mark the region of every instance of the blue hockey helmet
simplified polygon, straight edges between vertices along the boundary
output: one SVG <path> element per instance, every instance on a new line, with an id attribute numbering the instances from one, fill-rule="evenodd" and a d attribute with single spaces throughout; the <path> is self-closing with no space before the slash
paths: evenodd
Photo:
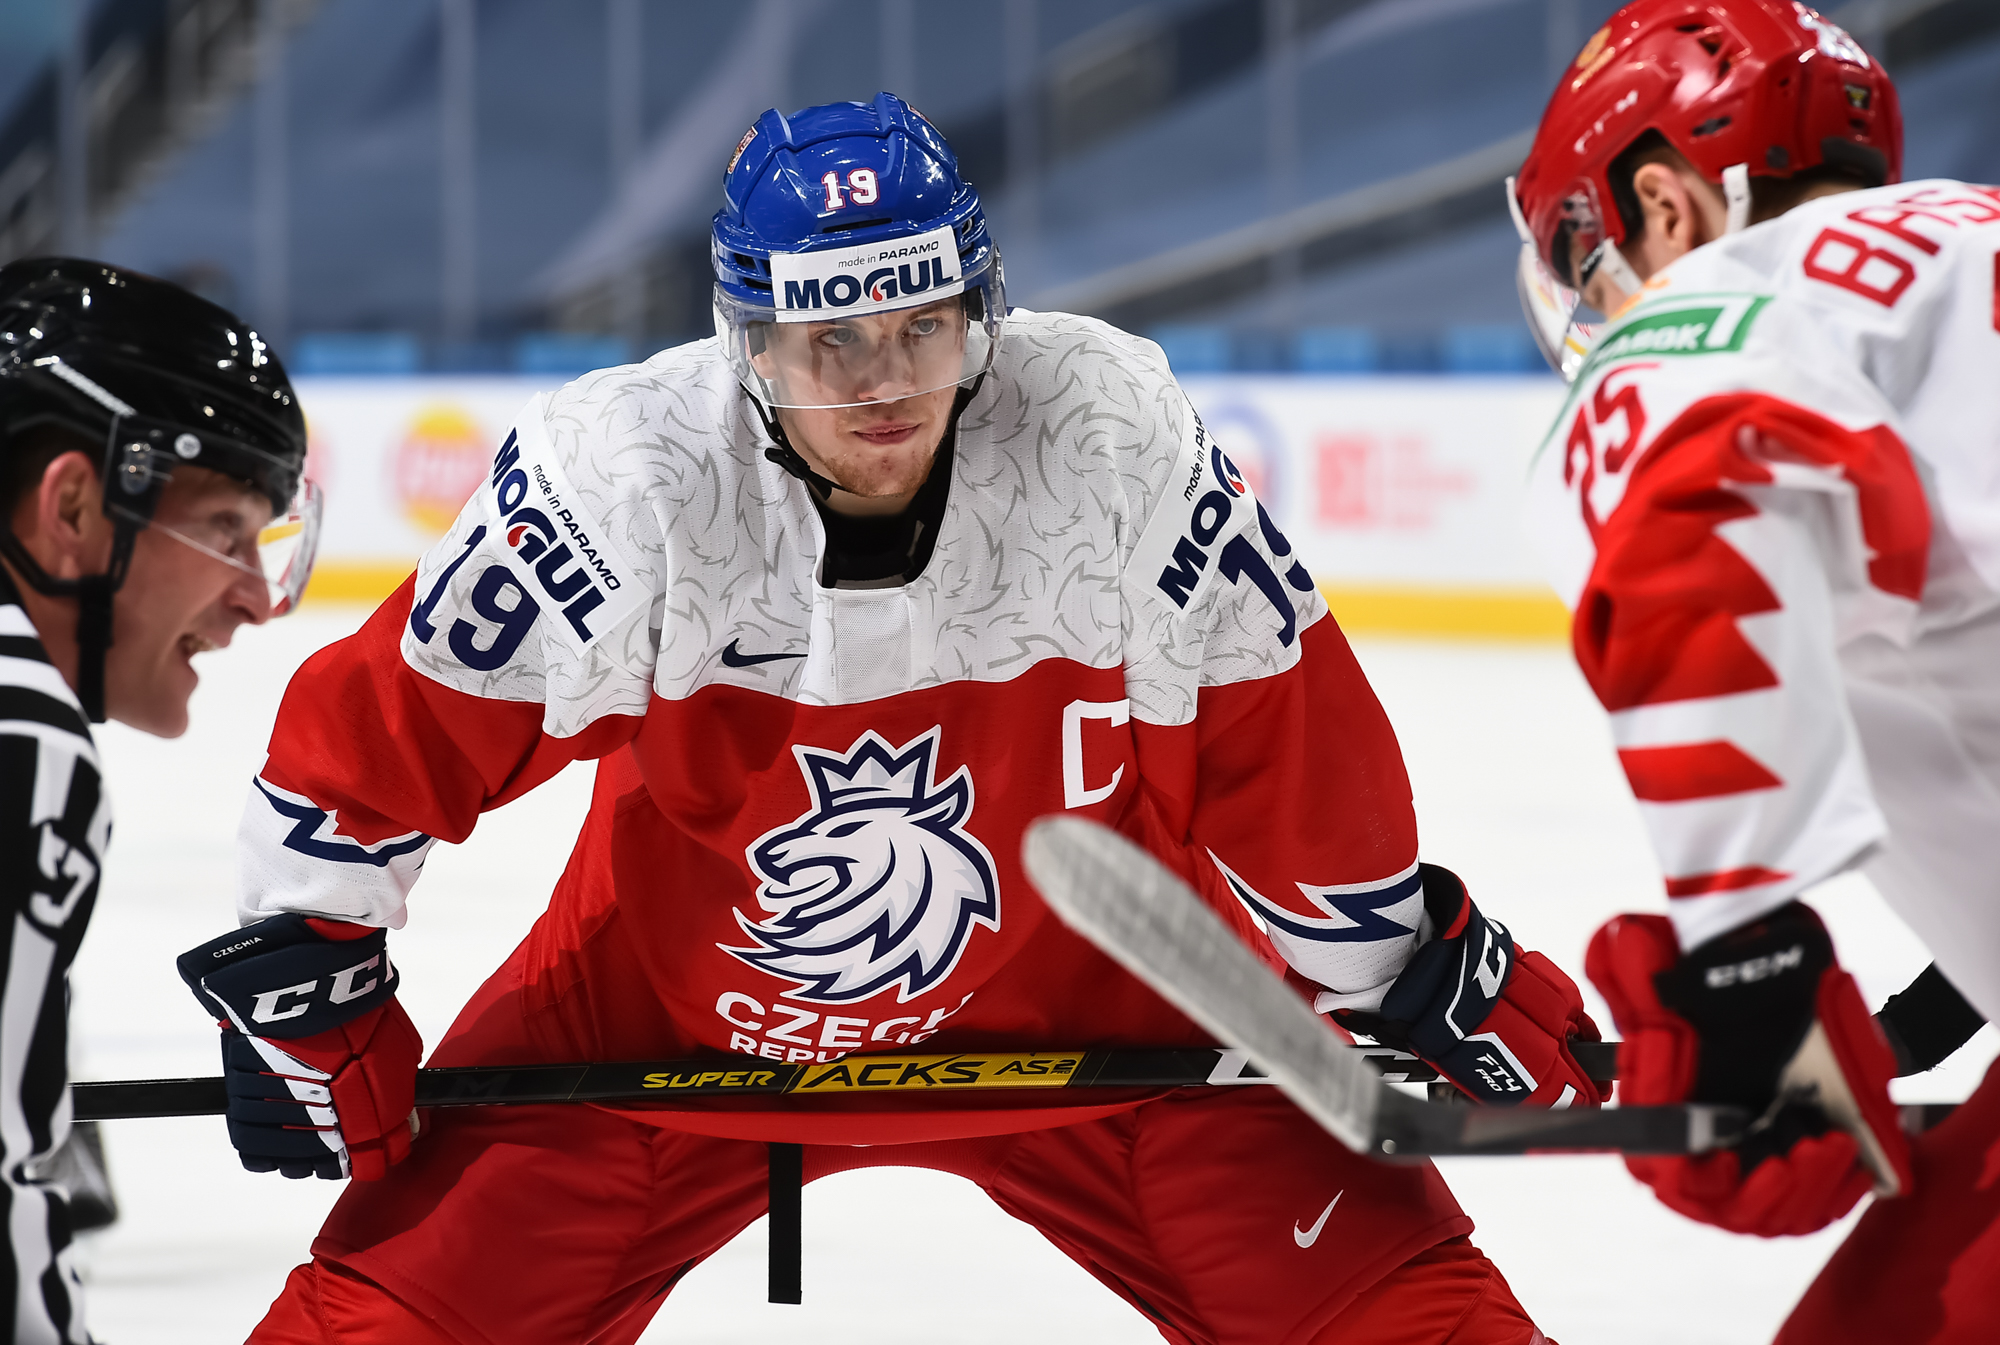
<path id="1" fill-rule="evenodd" d="M 973 381 L 991 367 L 1006 313 L 1000 258 L 988 235 L 977 192 L 963 179 L 948 143 L 923 116 L 886 91 L 869 103 L 843 102 L 807 108 L 787 118 L 774 109 L 763 113 L 738 144 L 724 174 L 726 205 L 713 216 L 714 315 L 718 337 L 745 388 L 767 407 L 833 407 L 891 401 Z"/>

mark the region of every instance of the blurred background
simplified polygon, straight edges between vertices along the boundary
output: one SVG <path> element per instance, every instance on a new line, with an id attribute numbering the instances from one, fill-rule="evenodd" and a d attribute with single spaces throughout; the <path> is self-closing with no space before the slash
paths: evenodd
<path id="1" fill-rule="evenodd" d="M 1561 71 L 1616 7 L 1612 0 L 308 0 L 0 0 L 0 260 L 52 252 L 92 255 L 175 279 L 249 317 L 298 376 L 329 516 L 311 600 L 380 600 L 457 513 L 525 399 L 589 369 L 633 360 L 710 332 L 707 230 L 728 152 L 761 109 L 903 93 L 946 133 L 985 200 L 1015 305 L 1093 314 L 1158 340 L 1205 417 L 1303 555 L 1349 630 L 1553 639 L 1568 626 L 1516 521 L 1520 471 L 1562 402 L 1517 314 L 1504 186 Z M 1900 79 L 1909 131 L 1908 176 L 2000 177 L 2000 0 L 1859 0 L 1830 8 Z"/>
<path id="2" fill-rule="evenodd" d="M 1552 639 L 1568 626 L 1516 521 L 1520 471 L 1562 402 L 1517 313 L 1503 181 L 1521 162 L 1547 94 L 1614 0 L 187 0 L 0 0 L 0 260 L 53 252 L 91 255 L 178 280 L 254 321 L 299 379 L 329 514 L 312 599 L 378 601 L 458 512 L 523 401 L 589 369 L 630 361 L 710 332 L 707 230 L 727 153 L 757 113 L 896 90 L 944 130 L 984 199 L 1016 306 L 1089 313 L 1154 339 L 1352 630 Z M 1856 0 L 1828 8 L 1899 78 L 1908 129 L 1907 176 L 2000 177 L 2000 0 Z"/>
<path id="3" fill-rule="evenodd" d="M 52 251 L 92 254 L 180 280 L 254 319 L 298 373 L 573 372 L 707 334 L 706 228 L 727 150 L 758 111 L 898 91 L 944 129 L 988 204 L 1017 304 L 1085 312 L 1161 337 L 1180 366 L 1192 370 L 1516 371 L 1536 362 L 1516 323 L 1501 180 L 1518 165 L 1555 76 L 1616 6 L 1605 0 L 277 0 L 5 0 L 0 5 L 0 260 Z M 2000 74 L 2000 5 L 1990 0 L 1866 0 L 1826 7 L 1899 77 L 1910 128 L 1909 176 L 2000 177 Z"/>

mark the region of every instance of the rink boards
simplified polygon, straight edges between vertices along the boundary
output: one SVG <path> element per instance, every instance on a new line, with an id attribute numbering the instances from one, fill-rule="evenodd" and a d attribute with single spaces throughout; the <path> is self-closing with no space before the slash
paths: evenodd
<path id="1" fill-rule="evenodd" d="M 1560 384 L 1544 376 L 1461 377 L 1213 374 L 1182 379 L 1205 421 L 1314 573 L 1343 627 L 1356 631 L 1543 639 L 1564 638 L 1568 618 L 1540 579 L 1539 564 L 1520 528 L 1518 502 L 1527 459 L 1562 401 Z M 326 524 L 309 600 L 376 603 L 400 583 L 483 477 L 494 450 L 521 405 L 551 381 L 506 376 L 299 379 L 311 437 L 309 471 L 328 496 Z"/>

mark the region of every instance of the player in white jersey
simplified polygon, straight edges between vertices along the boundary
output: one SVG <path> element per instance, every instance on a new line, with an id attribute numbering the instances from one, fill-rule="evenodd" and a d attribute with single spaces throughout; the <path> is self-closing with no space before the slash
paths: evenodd
<path id="1" fill-rule="evenodd" d="M 1574 618 L 1575 655 L 1602 703 L 1665 875 L 1671 917 L 1620 916 L 1597 933 L 1586 963 L 1623 1030 L 1620 1094 L 1627 1102 L 1728 1101 L 1766 1112 L 1770 1125 L 1736 1154 L 1629 1162 L 1669 1205 L 1709 1224 L 1768 1235 L 1809 1232 L 1845 1214 L 1870 1187 L 1883 1196 L 1797 1309 L 1783 1341 L 1988 1341 L 2000 1309 L 2000 1199 L 1984 1176 L 2000 1130 L 2000 1084 L 1993 1073 L 1953 1121 L 1910 1146 L 1899 1132 L 1886 1088 L 1896 1064 L 1803 896 L 1822 879 L 1860 867 L 1928 945 L 1945 977 L 1989 1019 L 2000 1007 L 2000 413 L 2000 190 L 1950 181 L 1900 183 L 1901 129 L 1895 88 L 1876 62 L 1829 20 L 1790 0 L 1642 0 L 1619 11 L 1565 73 L 1512 194 L 1525 239 L 1522 294 L 1573 392 L 1530 469 L 1530 523 Z M 1591 334 L 1572 326 L 1578 293 L 1608 319 Z"/>

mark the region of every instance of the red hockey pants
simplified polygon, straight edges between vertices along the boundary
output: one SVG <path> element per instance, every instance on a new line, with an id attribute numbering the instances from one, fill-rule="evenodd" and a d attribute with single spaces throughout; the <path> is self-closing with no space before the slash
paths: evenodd
<path id="1" fill-rule="evenodd" d="M 918 1166 L 965 1175 L 1147 1317 L 1174 1345 L 1541 1345 L 1542 1339 L 1493 1265 L 1463 1238 L 1470 1226 L 1431 1167 L 1377 1165 L 1343 1151 L 1271 1088 L 1178 1093 L 1110 1118 L 1021 1134 L 907 1145 L 805 1147 L 806 1180 L 861 1166 Z M 433 1112 L 434 1126 L 386 1181 L 352 1185 L 251 1341 L 259 1345 L 628 1345 L 639 1337 L 675 1282 L 765 1211 L 767 1146 L 674 1132 L 587 1107 L 516 1107 Z M 1318 1236 L 1298 1245 L 1326 1210 Z"/>
<path id="2" fill-rule="evenodd" d="M 1972 1097 L 1945 1122 L 1913 1144 L 1915 1183 L 1910 1196 L 1874 1203 L 1808 1289 L 1777 1338 L 1776 1345 L 1987 1345 L 2000 1339 L 2000 1062 L 1995 1062 Z"/>

